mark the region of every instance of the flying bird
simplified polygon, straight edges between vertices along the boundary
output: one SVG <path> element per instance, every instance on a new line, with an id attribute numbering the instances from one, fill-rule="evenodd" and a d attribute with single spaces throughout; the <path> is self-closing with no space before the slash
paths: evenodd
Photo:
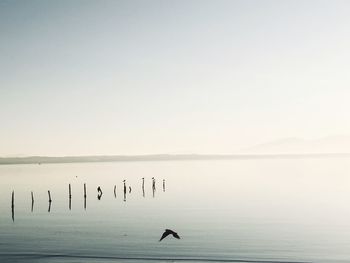
<path id="1" fill-rule="evenodd" d="M 164 233 L 162 235 L 159 241 L 159 242 L 161 241 L 166 237 L 171 234 L 172 234 L 174 238 L 180 239 L 180 236 L 175 232 L 169 229 L 166 229 Z"/>

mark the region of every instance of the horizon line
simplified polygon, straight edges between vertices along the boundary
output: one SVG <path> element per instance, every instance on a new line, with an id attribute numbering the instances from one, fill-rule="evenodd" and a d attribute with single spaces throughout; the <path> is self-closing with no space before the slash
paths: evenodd
<path id="1" fill-rule="evenodd" d="M 67 163 L 109 162 L 127 162 L 150 161 L 174 161 L 197 160 L 231 160 L 238 159 L 236 160 L 249 159 L 275 159 L 282 158 L 286 159 L 299 158 L 320 158 L 343 157 L 350 157 L 350 153 L 277 153 L 271 154 L 270 152 L 265 154 L 157 154 L 123 155 L 92 155 L 70 156 L 44 156 L 36 155 L 21 157 L 0 157 L 0 165 L 13 164 L 22 164 Z"/>

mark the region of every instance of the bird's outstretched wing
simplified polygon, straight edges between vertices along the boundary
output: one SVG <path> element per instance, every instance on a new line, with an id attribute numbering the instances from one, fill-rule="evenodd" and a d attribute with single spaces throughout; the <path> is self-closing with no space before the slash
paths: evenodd
<path id="1" fill-rule="evenodd" d="M 180 239 L 180 236 L 176 233 L 174 231 L 173 235 L 175 238 Z"/>
<path id="2" fill-rule="evenodd" d="M 171 235 L 171 231 L 170 231 L 167 229 L 162 235 L 159 241 L 159 242 L 169 235 L 170 233 Z"/>

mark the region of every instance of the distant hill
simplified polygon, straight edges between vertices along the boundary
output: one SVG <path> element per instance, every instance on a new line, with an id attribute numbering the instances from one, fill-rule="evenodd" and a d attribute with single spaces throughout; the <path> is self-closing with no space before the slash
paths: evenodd
<path id="1" fill-rule="evenodd" d="M 171 155 L 167 154 L 151 155 L 146 155 L 124 156 L 120 155 L 116 156 L 75 156 L 53 157 L 40 156 L 20 157 L 6 157 L 0 158 L 0 165 L 19 164 L 37 164 L 60 163 L 73 163 L 96 162 L 128 162 L 151 161 L 163 161 L 208 160 L 230 160 L 249 159 L 294 158 L 322 158 L 343 157 L 348 158 L 350 157 L 350 153 L 323 153 L 321 154 L 239 154 L 225 155 L 185 154 Z"/>
<path id="2" fill-rule="evenodd" d="M 299 138 L 287 138 L 257 145 L 256 146 L 244 149 L 237 154 L 167 154 L 145 155 L 122 155 L 100 156 L 65 156 L 59 157 L 37 156 L 21 157 L 23 156 L 11 157 L 0 157 L 0 165 L 9 164 L 34 164 L 57 163 L 71 163 L 94 162 L 125 162 L 148 161 L 167 161 L 190 160 L 208 160 L 243 159 L 255 159 L 278 158 L 318 158 L 341 157 L 350 157 L 350 136 L 331 136 L 313 140 L 307 140 Z"/>

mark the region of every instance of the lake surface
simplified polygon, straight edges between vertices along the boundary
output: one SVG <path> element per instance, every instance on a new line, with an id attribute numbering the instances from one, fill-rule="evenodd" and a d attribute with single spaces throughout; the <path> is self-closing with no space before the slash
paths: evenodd
<path id="1" fill-rule="evenodd" d="M 208 262 L 350 262 L 350 159 L 345 158 L 311 159 L 284 159 L 209 161 L 175 161 L 63 164 L 21 165 L 0 165 L 0 262 L 144 262 L 178 262 Z M 174 229 L 181 237 L 180 241 L 169 236 L 161 242 L 157 242 L 165 228 Z M 133 190 L 123 198 L 123 179 Z M 11 211 L 11 194 L 13 189 L 15 193 L 13 222 Z M 68 183 L 72 188 L 71 211 L 69 207 Z M 97 186 L 103 190 L 102 200 L 97 199 Z M 156 178 L 156 192 L 152 194 L 152 177 Z M 84 209 L 84 182 L 87 189 L 86 209 Z M 51 193 L 52 201 L 49 213 L 48 189 Z M 142 177 L 145 177 L 145 197 L 142 191 Z M 34 194 L 34 206 L 31 212 L 31 190 Z M 117 188 L 116 198 L 113 191 L 115 184 Z M 165 179 L 165 192 L 161 185 Z"/>

